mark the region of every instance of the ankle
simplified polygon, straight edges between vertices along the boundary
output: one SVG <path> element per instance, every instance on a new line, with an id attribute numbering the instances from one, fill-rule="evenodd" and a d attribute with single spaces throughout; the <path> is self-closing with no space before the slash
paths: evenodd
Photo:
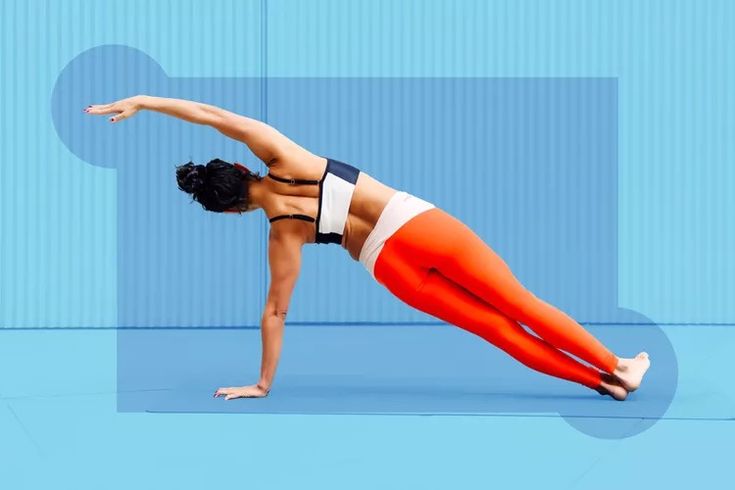
<path id="1" fill-rule="evenodd" d="M 619 373 L 625 372 L 627 371 L 629 367 L 628 360 L 623 358 L 616 357 L 616 366 L 614 370 L 614 372 Z"/>

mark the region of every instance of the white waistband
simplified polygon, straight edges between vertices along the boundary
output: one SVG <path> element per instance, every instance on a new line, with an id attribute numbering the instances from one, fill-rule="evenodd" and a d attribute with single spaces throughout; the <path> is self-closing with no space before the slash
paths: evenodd
<path id="1" fill-rule="evenodd" d="M 435 207 L 433 203 L 424 200 L 404 191 L 397 191 L 390 199 L 381 213 L 373 229 L 365 240 L 359 255 L 359 260 L 374 279 L 374 266 L 386 240 L 391 236 L 404 224 L 412 218 L 422 212 Z"/>

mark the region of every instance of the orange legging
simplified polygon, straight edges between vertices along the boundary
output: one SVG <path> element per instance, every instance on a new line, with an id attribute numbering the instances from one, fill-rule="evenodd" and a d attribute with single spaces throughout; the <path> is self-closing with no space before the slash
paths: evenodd
<path id="1" fill-rule="evenodd" d="M 603 344 L 565 313 L 536 297 L 519 282 L 504 261 L 477 235 L 466 225 L 436 206 L 413 217 L 388 238 L 375 263 L 374 272 L 376 280 L 408 305 L 482 337 L 524 364 L 538 371 L 594 388 L 601 384 L 601 371 L 612 373 L 618 360 Z M 567 351 L 595 367 L 582 364 L 560 350 Z M 541 338 L 526 331 L 519 323 L 525 324 Z"/>

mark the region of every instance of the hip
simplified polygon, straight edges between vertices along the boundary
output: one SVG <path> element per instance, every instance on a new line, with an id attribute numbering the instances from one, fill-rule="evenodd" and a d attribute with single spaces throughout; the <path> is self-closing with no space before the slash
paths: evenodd
<path id="1" fill-rule="evenodd" d="M 397 191 L 389 200 L 382 211 L 375 225 L 366 238 L 360 251 L 358 260 L 375 279 L 375 264 L 385 248 L 386 243 L 396 236 L 397 232 L 418 216 L 431 210 L 438 209 L 434 204 L 404 191 Z"/>
<path id="2" fill-rule="evenodd" d="M 480 237 L 464 223 L 440 208 L 432 205 L 415 214 L 398 227 L 383 242 L 372 265 L 371 275 L 379 283 L 385 286 L 396 277 L 401 277 L 403 282 L 411 282 L 414 275 L 417 283 L 432 269 L 440 271 L 464 260 L 463 256 L 487 247 Z"/>
<path id="3" fill-rule="evenodd" d="M 464 246 L 482 240 L 464 223 L 432 203 L 403 191 L 398 191 L 388 202 L 371 232 L 366 239 L 359 255 L 359 260 L 375 280 L 382 284 L 381 270 L 404 269 L 406 265 L 419 269 L 439 268 L 448 261 L 454 260 Z"/>

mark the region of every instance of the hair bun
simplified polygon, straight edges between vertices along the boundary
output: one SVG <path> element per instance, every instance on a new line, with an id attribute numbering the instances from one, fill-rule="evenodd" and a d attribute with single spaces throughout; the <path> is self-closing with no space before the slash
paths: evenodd
<path id="1" fill-rule="evenodd" d="M 195 165 L 191 162 L 177 168 L 177 182 L 180 189 L 188 193 L 195 195 L 203 190 L 206 182 L 206 167 L 203 165 Z"/>

